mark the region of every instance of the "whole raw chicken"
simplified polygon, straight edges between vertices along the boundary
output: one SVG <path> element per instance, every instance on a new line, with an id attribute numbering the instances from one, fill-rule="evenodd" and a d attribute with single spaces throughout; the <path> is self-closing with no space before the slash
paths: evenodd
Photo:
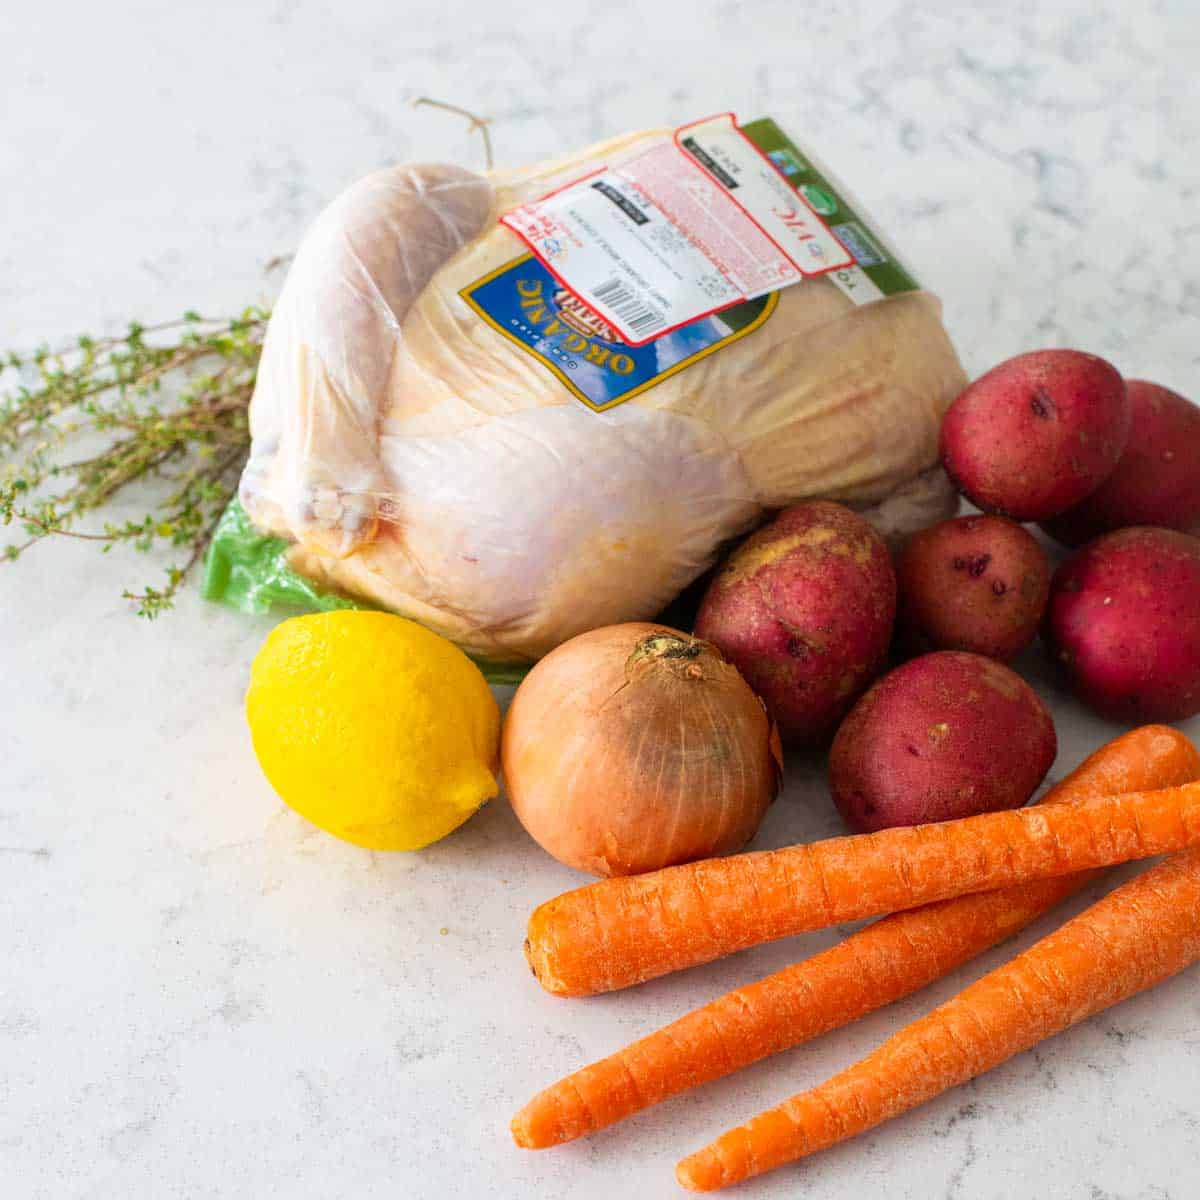
<path id="1" fill-rule="evenodd" d="M 711 564 L 721 543 L 752 526 L 769 510 L 804 498 L 826 497 L 858 507 L 887 534 L 903 534 L 946 515 L 955 501 L 937 462 L 941 414 L 966 382 L 932 295 L 914 291 L 856 308 L 830 281 L 818 277 L 787 288 L 763 326 L 611 409 L 593 412 L 538 360 L 481 319 L 459 292 L 527 250 L 497 217 L 663 134 L 653 131 L 616 139 L 559 162 L 486 177 L 449 165 L 404 165 L 378 171 L 349 188 L 322 213 L 303 241 L 271 319 L 251 410 L 252 452 L 239 489 L 242 503 L 258 528 L 292 539 L 291 563 L 310 576 L 424 623 L 474 653 L 498 661 L 533 660 L 581 630 L 652 616 Z"/>

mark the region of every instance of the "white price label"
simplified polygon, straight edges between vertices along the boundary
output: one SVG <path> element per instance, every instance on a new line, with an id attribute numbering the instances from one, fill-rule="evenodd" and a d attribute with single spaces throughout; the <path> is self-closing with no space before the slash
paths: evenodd
<path id="1" fill-rule="evenodd" d="M 854 265 L 855 261 L 807 201 L 784 177 L 765 155 L 739 131 L 732 114 L 724 114 L 677 130 L 676 142 L 703 168 L 771 239 L 802 275 L 817 275 Z"/>

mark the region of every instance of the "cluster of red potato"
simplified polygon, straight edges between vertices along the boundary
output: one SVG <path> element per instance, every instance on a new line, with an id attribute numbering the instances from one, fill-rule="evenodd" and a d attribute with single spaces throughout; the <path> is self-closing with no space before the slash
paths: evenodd
<path id="1" fill-rule="evenodd" d="M 1042 781 L 1058 751 L 1053 720 L 1037 694 L 1006 664 L 1040 635 L 1078 697 L 1106 717 L 1129 724 L 1182 720 L 1200 711 L 1200 536 L 1200 413 L 1200 409 L 1164 387 L 1125 379 L 1105 360 L 1075 350 L 1047 350 L 1010 359 L 971 384 L 950 406 L 941 431 L 941 460 L 958 489 L 982 512 L 942 522 L 913 536 L 896 557 L 868 522 L 842 505 L 817 500 L 789 507 L 735 549 L 708 584 L 691 635 L 656 625 L 619 625 L 566 642 L 535 667 L 515 696 L 504 731 L 503 766 L 514 809 L 536 839 L 561 861 L 598 875 L 630 874 L 738 848 L 753 834 L 778 786 L 778 733 L 792 748 L 829 750 L 830 793 L 850 827 L 859 831 L 950 820 L 1023 805 Z M 1053 573 L 1046 551 L 1021 521 L 1034 521 L 1073 552 Z"/>
<path id="2" fill-rule="evenodd" d="M 1050 349 L 1013 358 L 977 380 L 950 407 L 942 428 L 942 461 L 959 490 L 983 512 L 943 522 L 914 536 L 893 564 L 883 541 L 853 512 L 829 503 L 807 503 L 788 510 L 738 548 L 712 583 L 699 612 L 695 633 L 720 647 L 746 677 L 791 743 L 822 745 L 836 727 L 830 761 L 832 794 L 851 827 L 862 830 L 952 818 L 1021 804 L 1031 795 L 1055 757 L 1055 733 L 1049 714 L 1030 688 L 1001 662 L 1015 657 L 1041 632 L 1080 699 L 1107 717 L 1129 723 L 1184 719 L 1200 710 L 1200 540 L 1184 532 L 1200 528 L 1200 409 L 1164 387 L 1123 378 L 1107 361 L 1078 351 Z M 1078 549 L 1054 574 L 1042 546 L 1018 521 L 1038 521 L 1053 538 Z M 884 666 L 891 649 L 916 655 L 858 698 Z"/>
<path id="3" fill-rule="evenodd" d="M 1182 720 L 1200 710 L 1200 542 L 1188 534 L 1200 531 L 1200 409 L 1178 394 L 1147 381 L 1124 381 L 1112 365 L 1091 355 L 1062 350 L 1024 355 L 1003 364 L 970 386 L 950 408 L 942 429 L 943 462 L 963 493 L 984 511 L 1036 522 L 1059 543 L 1079 550 L 1052 577 L 1043 625 L 1046 640 L 1063 665 L 1078 697 L 1104 715 L 1123 722 Z M 987 600 L 966 607 L 978 617 L 979 651 L 1004 657 L 1033 638 L 1044 602 L 1036 604 L 1045 562 L 1031 537 L 1017 550 L 1021 533 L 994 518 L 996 533 L 979 534 L 980 553 L 1006 545 L 1031 602 L 987 621 Z M 914 602 L 927 607 L 931 598 L 919 565 L 912 573 Z"/>

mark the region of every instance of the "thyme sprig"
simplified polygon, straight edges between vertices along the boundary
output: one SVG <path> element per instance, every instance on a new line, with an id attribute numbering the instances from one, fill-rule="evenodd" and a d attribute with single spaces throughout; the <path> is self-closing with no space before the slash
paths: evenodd
<path id="1" fill-rule="evenodd" d="M 0 358 L 0 523 L 17 534 L 0 547 L 4 560 L 15 561 L 47 538 L 61 536 L 99 542 L 105 552 L 122 543 L 141 551 L 166 545 L 179 553 L 162 586 L 124 592 L 142 615 L 153 618 L 170 607 L 181 584 L 203 556 L 216 523 L 234 491 L 249 448 L 248 409 L 269 312 L 253 306 L 232 319 L 210 318 L 188 311 L 180 319 L 155 325 L 131 324 L 124 334 L 103 338 L 79 337 L 74 344 L 56 349 L 44 346 L 27 355 L 9 353 Z M 89 525 L 87 520 L 136 482 L 150 480 L 158 489 L 149 513 L 140 519 Z"/>

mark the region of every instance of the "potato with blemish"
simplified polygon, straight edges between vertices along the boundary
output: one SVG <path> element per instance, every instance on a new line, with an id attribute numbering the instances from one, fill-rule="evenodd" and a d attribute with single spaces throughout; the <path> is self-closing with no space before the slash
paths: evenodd
<path id="1" fill-rule="evenodd" d="M 742 543 L 715 576 L 702 601 L 695 627 L 696 635 L 718 646 L 762 699 L 785 739 L 793 744 L 816 745 L 826 743 L 843 714 L 883 667 L 893 627 L 896 601 L 895 576 L 885 542 L 862 518 L 839 504 L 817 501 L 786 508 L 775 520 Z"/>
<path id="2" fill-rule="evenodd" d="M 1058 753 L 1055 728 L 1048 710 L 1031 688 L 1010 669 L 986 657 L 963 652 L 941 651 L 917 657 L 883 677 L 858 701 L 837 732 L 830 753 L 830 783 L 834 802 L 851 828 L 860 832 L 949 820 L 1021 806 L 1032 796 Z"/>
<path id="3" fill-rule="evenodd" d="M 1077 350 L 1036 351 L 1007 360 L 972 383 L 951 405 L 943 421 L 940 444 L 943 466 L 961 492 L 980 509 L 1022 521 L 1043 520 L 1069 509 L 1094 491 L 1114 470 L 1128 439 L 1131 417 L 1125 384 L 1119 372 L 1104 359 Z"/>
<path id="4" fill-rule="evenodd" d="M 1008 661 L 1031 643 L 1037 632 L 1048 597 L 1051 571 L 1045 553 L 1028 530 L 1004 517 L 973 515 L 942 522 L 916 534 L 908 543 L 898 561 L 899 625 L 909 645 L 917 650 L 962 650 Z"/>

